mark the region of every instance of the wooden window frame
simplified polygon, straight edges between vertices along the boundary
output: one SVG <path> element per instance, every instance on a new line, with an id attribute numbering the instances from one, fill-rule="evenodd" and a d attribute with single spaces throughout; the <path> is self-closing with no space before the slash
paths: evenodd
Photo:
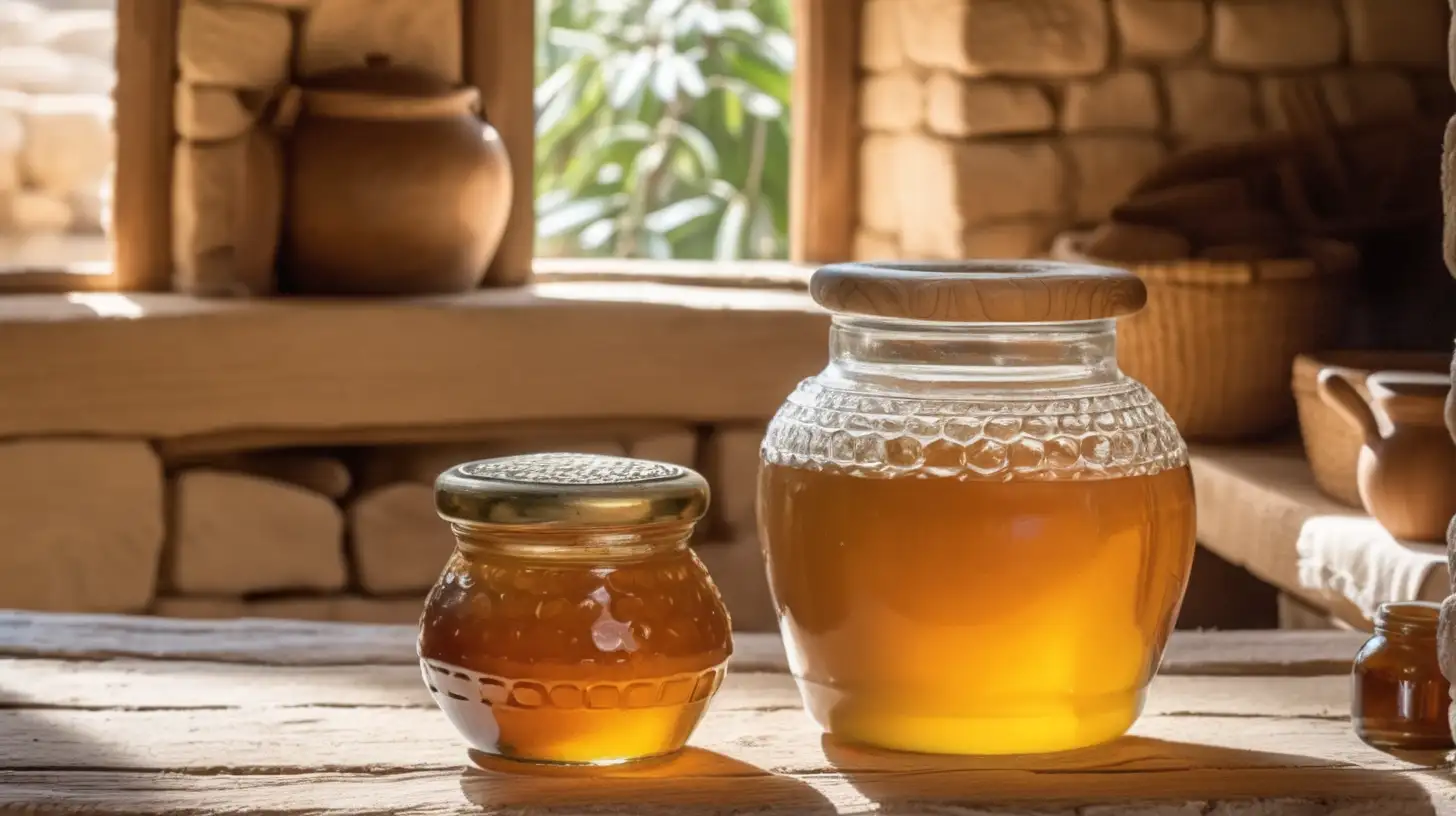
<path id="1" fill-rule="evenodd" d="M 181 0 L 117 0 L 115 118 L 116 156 L 112 210 L 112 262 L 109 270 L 22 270 L 0 275 L 0 293 L 94 290 L 141 292 L 171 289 L 171 211 L 177 28 Z M 790 261 L 801 265 L 850 260 L 857 223 L 858 109 L 858 58 L 863 0 L 794 0 L 794 30 L 797 58 L 793 80 L 790 216 Z M 531 280 L 534 259 L 534 0 L 461 0 L 464 79 L 480 91 L 486 116 L 499 132 L 510 155 L 516 185 L 507 232 L 486 276 L 485 286 L 519 286 Z M 633 276 L 670 276 L 674 262 L 642 262 L 645 271 L 632 271 L 633 262 L 613 261 L 606 277 Z M 702 277 L 703 264 L 686 264 L 687 278 Z M 745 284 L 764 277 L 747 271 Z M 584 261 L 573 261 L 578 277 Z"/>

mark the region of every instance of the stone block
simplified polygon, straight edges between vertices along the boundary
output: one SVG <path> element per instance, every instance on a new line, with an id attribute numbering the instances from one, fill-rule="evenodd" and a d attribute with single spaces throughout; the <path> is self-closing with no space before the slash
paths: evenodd
<path id="1" fill-rule="evenodd" d="M 1356 63 L 1415 67 L 1442 68 L 1448 65 L 1447 35 L 1451 22 L 1451 12 L 1444 0 L 1344 0 L 1349 31 L 1350 59 Z"/>
<path id="2" fill-rule="evenodd" d="M 1169 101 L 1171 130 L 1185 145 L 1204 144 L 1242 139 L 1257 133 L 1259 128 L 1255 116 L 1254 92 L 1250 81 L 1244 77 L 1197 68 L 1172 70 L 1165 75 L 1166 95 Z"/>
<path id="3" fill-rule="evenodd" d="M 1214 7 L 1212 53 L 1216 62 L 1226 67 L 1259 71 L 1330 66 L 1339 63 L 1343 50 L 1344 26 L 1337 0 L 1216 0 Z"/>
<path id="4" fill-rule="evenodd" d="M 174 511 L 173 550 L 168 577 L 168 588 L 184 594 L 240 595 L 291 590 L 337 591 L 343 588 L 347 579 L 343 547 L 343 517 L 338 507 L 326 496 L 287 483 L 252 475 L 195 468 L 181 473 L 174 478 Z"/>
<path id="5" fill-rule="evenodd" d="M 20 167 L 19 154 L 15 152 L 0 151 L 0 197 L 7 196 L 14 191 L 18 191 L 20 184 Z"/>
<path id="6" fill-rule="evenodd" d="M 862 261 L 869 260 L 888 260 L 899 259 L 902 253 L 896 236 L 879 233 L 863 229 L 856 231 L 853 248 L 853 259 Z"/>
<path id="7" fill-rule="evenodd" d="M 897 132 L 918 130 L 922 122 L 925 110 L 924 87 L 919 79 L 910 71 L 898 71 L 893 73 L 877 74 L 865 78 L 860 86 L 859 112 L 862 126 L 868 131 Z"/>
<path id="8" fill-rule="evenodd" d="M 961 250 L 946 260 L 964 258 L 995 259 L 1016 259 L 1045 257 L 1058 231 L 1058 222 L 1046 219 L 985 224 L 972 227 L 963 234 Z"/>
<path id="9" fill-rule="evenodd" d="M 202 596 L 170 596 L 158 598 L 152 609 L 154 615 L 176 618 L 210 620 L 219 619 L 258 618 L 350 623 L 412 625 L 418 624 L 424 603 L 424 597 L 378 598 L 350 595 L 326 595 L 254 599 Z"/>
<path id="10" fill-rule="evenodd" d="M 200 86 L 179 82 L 176 87 L 174 107 L 174 125 L 179 136 L 184 139 L 195 142 L 227 141 L 242 136 L 257 120 L 259 107 L 263 100 L 263 94 L 245 89 Z"/>
<path id="11" fill-rule="evenodd" d="M 115 83 L 115 73 L 113 64 L 97 59 L 65 54 L 39 46 L 0 47 L 0 88 L 31 94 L 109 94 Z"/>
<path id="12" fill-rule="evenodd" d="M 629 443 L 627 453 L 632 457 L 654 461 L 664 462 L 694 469 L 698 468 L 698 436 L 695 429 L 685 426 L 682 430 L 664 432 L 636 438 Z"/>
<path id="13" fill-rule="evenodd" d="M 897 70 L 906 65 L 906 54 L 901 31 L 899 6 L 903 0 L 867 0 L 864 4 L 862 15 L 859 61 L 861 68 L 871 72 L 885 72 Z"/>
<path id="14" fill-rule="evenodd" d="M 1162 141 L 1150 136 L 1086 136 L 1070 140 L 1068 146 L 1071 156 L 1076 188 L 1076 217 L 1079 222 L 1094 223 L 1106 219 L 1116 205 L 1120 204 L 1138 183 L 1161 164 L 1167 153 Z"/>
<path id="15" fill-rule="evenodd" d="M 22 117 L 29 100 L 24 95 L 0 92 L 0 154 L 18 155 L 25 145 L 25 130 Z"/>
<path id="16" fill-rule="evenodd" d="M 293 44 L 293 30 L 287 11 L 281 8 L 248 3 L 220 2 L 216 0 L 183 0 L 178 21 L 177 57 L 181 79 L 187 83 L 235 88 L 271 88 L 288 80 Z"/>
<path id="17" fill-rule="evenodd" d="M 942 72 L 932 75 L 925 83 L 925 101 L 927 126 L 932 133 L 955 138 L 1049 132 L 1055 128 L 1055 115 L 1045 92 L 1035 84 L 986 80 L 967 80 L 953 74 Z"/>
<path id="18" fill-rule="evenodd" d="M 114 62 L 116 36 L 116 12 L 110 9 L 54 9 L 43 15 L 33 30 L 35 43 L 60 53 L 91 58 L 101 62 Z"/>
<path id="19" fill-rule="evenodd" d="M 65 198 L 72 215 L 69 231 L 73 233 L 83 233 L 99 235 L 108 230 L 111 222 L 111 194 L 110 185 L 106 184 L 99 189 L 95 188 L 75 191 Z"/>
<path id="20" fill-rule="evenodd" d="M 16 190 L 0 201 L 0 232 L 11 232 L 32 236 L 52 236 L 67 233 L 75 222 L 75 213 L 65 197 L 57 194 L 30 190 Z"/>
<path id="21" fill-rule="evenodd" d="M 384 55 L 394 64 L 427 71 L 451 83 L 460 83 L 463 77 L 461 0 L 315 0 L 313 8 L 305 17 L 301 28 L 298 64 L 300 74 L 306 78 L 337 68 L 363 65 L 369 55 Z"/>
<path id="22" fill-rule="evenodd" d="M 140 441 L 41 439 L 0 442 L 0 560 L 0 608 L 52 611 L 125 613 L 145 611 L 153 598 L 164 538 L 164 486 L 161 465 L 149 445 Z"/>
<path id="23" fill-rule="evenodd" d="M 860 219 L 865 227 L 883 233 L 896 234 L 900 228 L 899 189 L 901 160 L 905 141 L 913 137 L 871 134 L 863 140 L 860 150 L 859 187 L 859 207 Z"/>
<path id="24" fill-rule="evenodd" d="M 271 294 L 276 287 L 275 260 L 282 224 L 283 152 L 273 132 L 255 128 L 238 138 L 223 142 L 195 143 L 180 140 L 175 148 L 172 203 L 173 283 L 177 291 L 206 296 L 242 296 Z"/>
<path id="25" fill-rule="evenodd" d="M 42 39 L 39 30 L 45 18 L 45 11 L 32 0 L 10 0 L 0 4 L 0 48 L 10 48 L 37 44 Z"/>
<path id="26" fill-rule="evenodd" d="M 1113 13 L 1120 38 L 1122 56 L 1132 59 L 1166 61 L 1179 59 L 1195 53 L 1206 39 L 1209 27 L 1207 9 L 1203 0 L 1113 0 Z"/>
<path id="27" fill-rule="evenodd" d="M 432 487 L 420 483 L 402 482 L 369 490 L 355 499 L 348 508 L 347 515 L 354 567 L 361 587 L 371 594 L 424 592 L 436 581 L 454 548 L 454 538 L 448 524 L 436 514 Z"/>
<path id="28" fill-rule="evenodd" d="M 345 497 L 352 485 L 352 476 L 346 465 L 336 457 L 297 451 L 276 450 L 234 454 L 210 459 L 206 465 L 213 469 L 234 471 L 256 475 L 295 485 L 334 499 Z"/>
<path id="29" fill-rule="evenodd" d="M 626 442 L 609 431 L 596 431 L 588 427 L 577 433 L 564 429 L 559 432 L 540 432 L 474 442 L 428 444 L 382 447 L 365 452 L 357 458 L 356 468 L 359 482 L 366 489 L 396 482 L 410 482 L 431 486 L 442 472 L 464 462 L 525 454 L 557 451 L 621 456 L 626 454 Z"/>
<path id="30" fill-rule="evenodd" d="M 1384 118 L 1401 117 L 1417 113 L 1419 101 L 1412 83 L 1401 72 L 1370 69 L 1331 72 L 1318 79 L 1318 90 L 1322 95 L 1330 112 L 1341 125 Z M 1288 127 L 1284 99 L 1292 89 L 1291 83 L 1305 81 L 1271 76 L 1261 81 L 1260 92 L 1266 122 L 1273 128 L 1284 129 Z"/>
<path id="31" fill-rule="evenodd" d="M 970 226 L 993 221 L 1060 217 L 1065 207 L 1064 191 L 1067 178 L 1062 154 L 1049 142 L 953 142 L 927 137 L 915 137 L 906 146 L 900 165 L 901 248 L 911 256 L 942 257 Z"/>
<path id="32" fill-rule="evenodd" d="M 969 76 L 1001 76 L 1058 78 L 1099 74 L 1109 64 L 1111 35 L 1107 7 L 1102 0 L 901 0 L 901 28 L 910 60 L 923 68 L 951 70 Z"/>
<path id="33" fill-rule="evenodd" d="M 1444 138 L 1441 182 L 1443 206 L 1446 216 L 1444 224 L 1443 254 L 1448 271 L 1456 277 L 1456 116 L 1448 122 Z M 1456 577 L 1456 532 L 1448 535 L 1449 546 L 1453 556 L 1451 574 Z"/>
<path id="34" fill-rule="evenodd" d="M 719 427 L 714 429 L 706 444 L 705 459 L 705 476 L 709 481 L 712 494 L 712 521 L 715 526 L 712 532 L 713 538 L 734 539 L 756 535 L 756 499 L 759 464 L 759 451 L 766 429 L 759 427 Z"/>
<path id="35" fill-rule="evenodd" d="M 1449 681 L 1456 682 L 1456 594 L 1446 598 L 1441 605 L 1437 636 L 1438 660 L 1443 676 Z"/>
<path id="36" fill-rule="evenodd" d="M 712 542 L 695 547 L 695 551 L 712 577 L 728 609 L 734 632 L 776 632 L 778 628 L 777 615 L 768 582 L 763 552 L 756 535 L 750 533 L 728 542 Z"/>
<path id="37" fill-rule="evenodd" d="M 1161 105 L 1152 76 L 1145 72 L 1131 70 L 1115 73 L 1098 79 L 1075 82 L 1067 87 L 1063 104 L 1063 128 L 1069 132 L 1112 130 L 1157 131 L 1162 123 Z"/>
<path id="38" fill-rule="evenodd" d="M 20 155 L 23 177 L 28 186 L 54 193 L 64 194 L 77 190 L 100 187 L 105 184 L 115 156 L 115 144 L 111 126 L 113 107 L 110 98 L 97 95 L 46 95 L 32 98 L 21 114 L 26 139 Z"/>

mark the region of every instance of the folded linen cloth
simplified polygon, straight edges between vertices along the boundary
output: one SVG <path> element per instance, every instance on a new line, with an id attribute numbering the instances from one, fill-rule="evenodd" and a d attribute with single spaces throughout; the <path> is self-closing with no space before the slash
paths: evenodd
<path id="1" fill-rule="evenodd" d="M 1297 543 L 1299 582 L 1305 588 L 1336 593 L 1348 599 L 1372 620 L 1380 604 L 1395 601 L 1422 600 L 1440 602 L 1450 593 L 1446 548 L 1441 544 L 1403 542 L 1393 538 L 1375 519 L 1359 516 L 1317 516 L 1303 522 Z"/>

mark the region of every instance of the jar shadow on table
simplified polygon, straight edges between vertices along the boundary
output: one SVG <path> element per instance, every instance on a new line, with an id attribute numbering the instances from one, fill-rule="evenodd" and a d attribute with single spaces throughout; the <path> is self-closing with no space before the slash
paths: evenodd
<path id="1" fill-rule="evenodd" d="M 1102 746 L 1042 756 L 960 757 L 898 753 L 842 742 L 825 734 L 821 747 L 831 767 L 841 772 L 859 794 L 885 811 L 902 811 L 914 805 L 938 802 L 963 807 L 1012 803 L 1041 804 L 1057 801 L 1078 803 L 1148 801 L 1213 803 L 1253 799 L 1302 800 L 1331 804 L 1380 802 L 1389 807 L 1384 812 L 1424 816 L 1435 813 L 1431 791 L 1412 778 L 1409 773 L 1432 774 L 1432 784 L 1449 785 L 1450 765 L 1445 755 L 1432 752 L 1401 758 L 1413 766 L 1395 771 L 1356 767 L 1349 760 L 1230 748 L 1129 735 Z"/>
<path id="2" fill-rule="evenodd" d="M 773 807 L 782 812 L 814 816 L 838 813 L 828 799 L 808 784 L 708 750 L 689 747 L 669 757 L 607 767 L 583 767 L 531 764 L 493 758 L 470 750 L 470 760 L 475 766 L 461 773 L 460 786 L 467 800 L 488 813 L 506 808 L 529 808 L 532 813 L 600 811 L 640 814 L 677 813 L 690 808 L 735 810 Z"/>

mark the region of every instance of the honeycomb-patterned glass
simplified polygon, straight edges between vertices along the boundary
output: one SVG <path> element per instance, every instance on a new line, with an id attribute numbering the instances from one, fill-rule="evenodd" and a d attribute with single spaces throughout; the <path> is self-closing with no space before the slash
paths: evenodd
<path id="1" fill-rule="evenodd" d="M 1135 721 L 1181 603 L 1194 550 L 1195 517 L 1186 446 L 1164 409 L 1147 389 L 1112 370 L 1106 381 L 1060 388 L 938 386 L 923 376 L 900 391 L 882 383 L 862 387 L 843 373 L 808 380 L 790 397 L 767 429 L 758 503 L 771 583 L 793 669 L 810 713 L 834 736 L 888 748 L 934 753 L 989 754 L 1055 752 L 1103 742 L 1121 735 Z"/>
<path id="2" fill-rule="evenodd" d="M 539 762 L 609 764 L 671 753 L 684 745 L 721 681 L 731 648 L 729 620 L 722 600 L 698 558 L 682 544 L 632 560 L 533 559 L 490 547 L 461 547 L 450 560 L 426 603 L 418 645 L 424 680 L 442 709 L 473 748 L 491 756 Z"/>

